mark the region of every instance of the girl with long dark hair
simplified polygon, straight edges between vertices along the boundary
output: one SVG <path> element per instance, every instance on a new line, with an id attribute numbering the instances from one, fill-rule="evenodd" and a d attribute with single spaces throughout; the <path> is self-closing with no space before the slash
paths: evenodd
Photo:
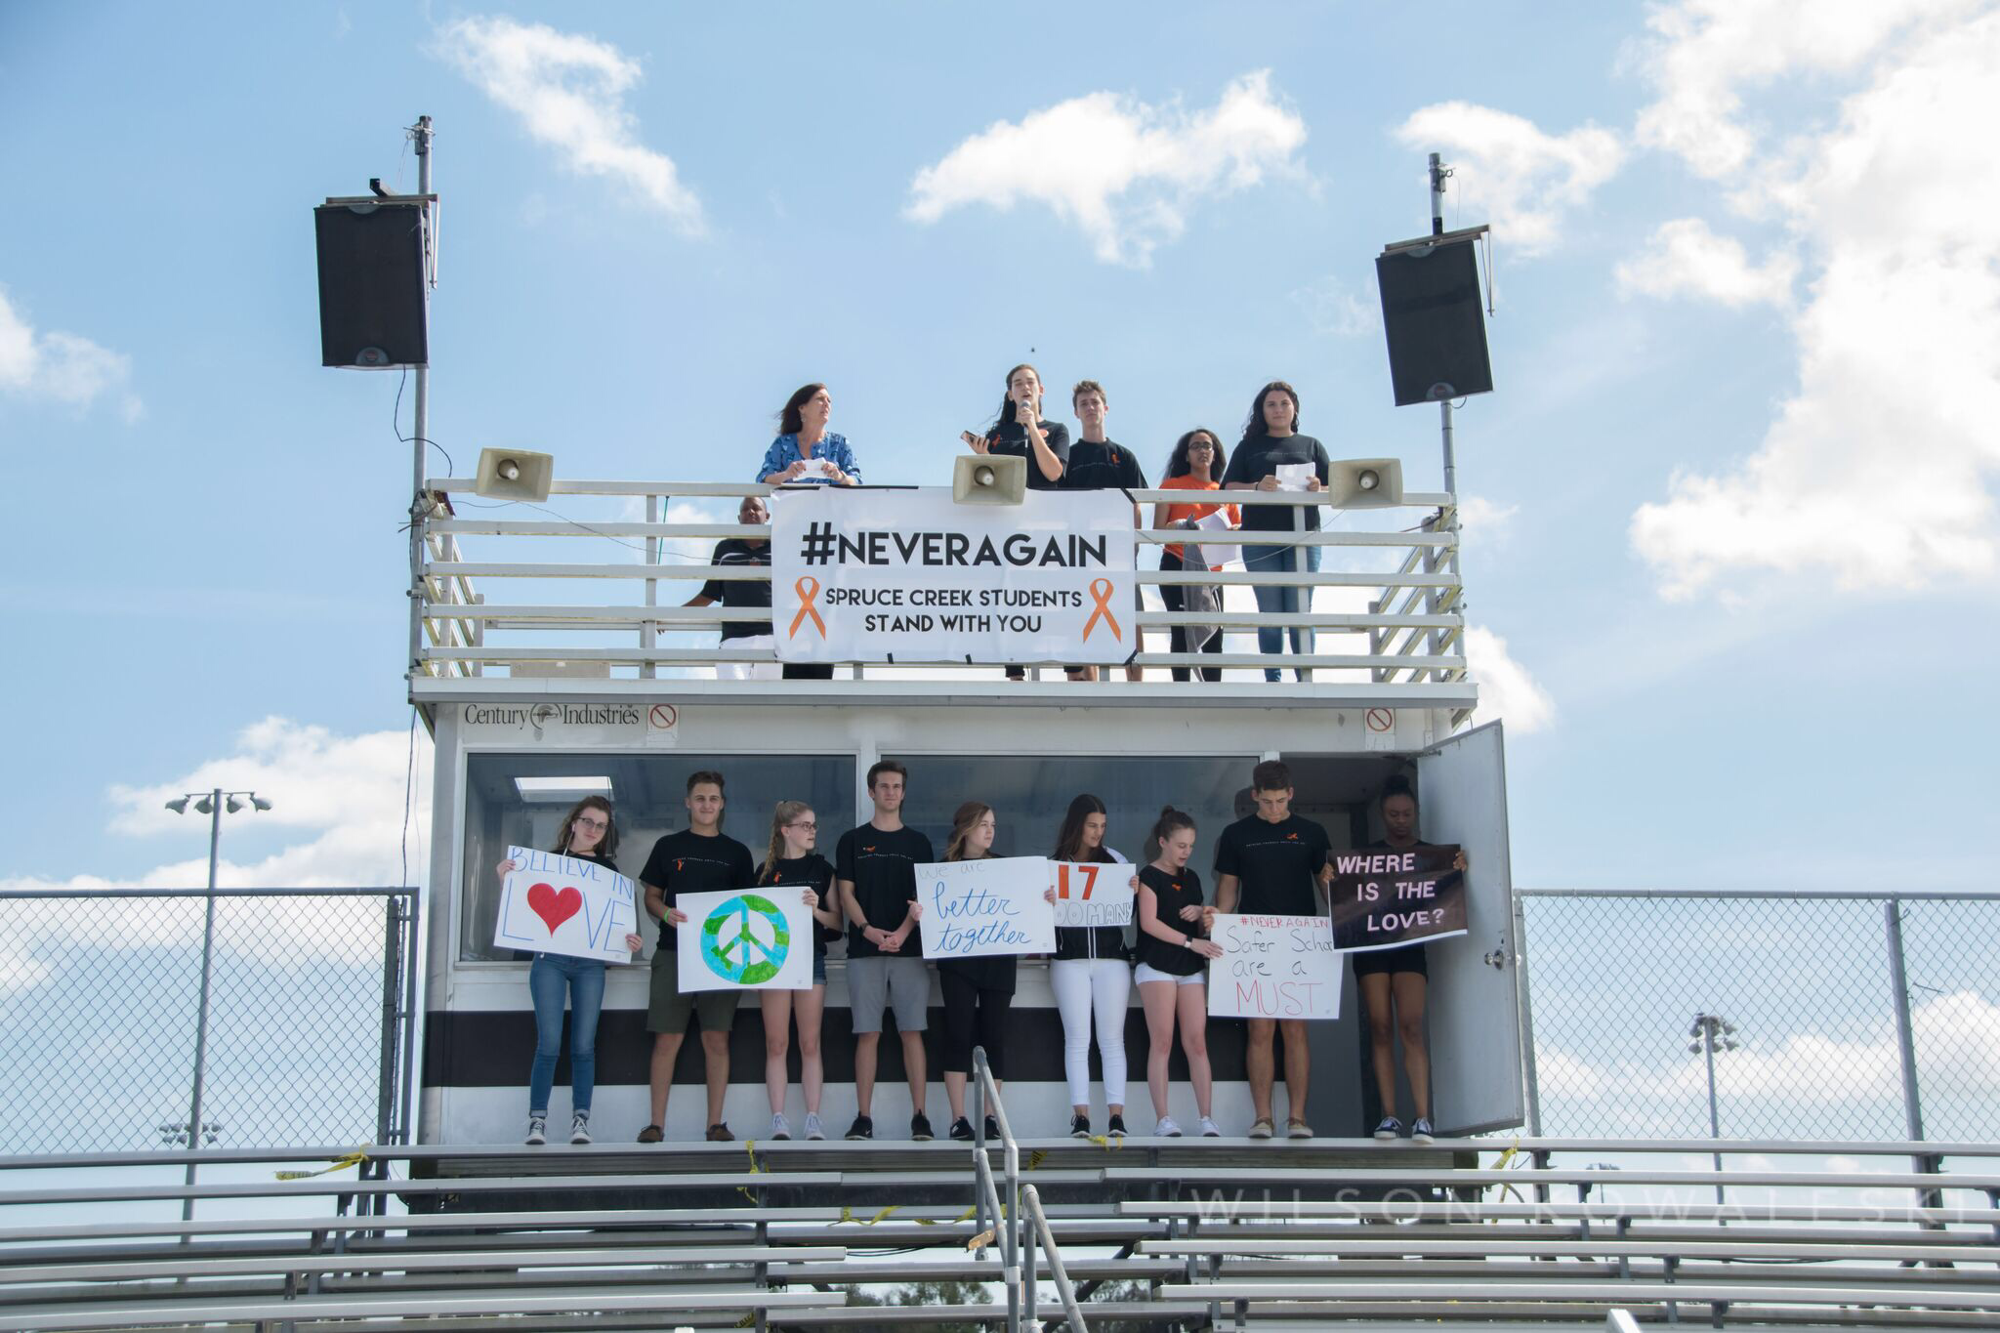
<path id="1" fill-rule="evenodd" d="M 1201 427 L 1183 433 L 1172 451 L 1161 489 L 1200 491 L 1219 491 L 1226 464 L 1226 453 L 1214 432 Z M 1156 504 L 1151 525 L 1156 528 L 1185 528 L 1193 531 L 1199 521 L 1216 513 L 1224 513 L 1231 528 L 1242 525 L 1239 506 L 1202 502 Z M 1167 611 L 1178 613 L 1188 610 L 1189 586 L 1163 583 L 1159 588 Z M 1159 567 L 1163 573 L 1180 572 L 1186 568 L 1187 545 L 1173 544 L 1164 546 Z M 1191 651 L 1191 626 L 1175 625 L 1170 630 L 1170 649 L 1175 654 Z M 1211 627 L 1195 651 L 1219 655 L 1223 650 L 1223 635 L 1219 627 Z M 1221 668 L 1203 667 L 1196 678 L 1209 682 L 1220 682 Z M 1191 679 L 1190 669 L 1182 666 L 1172 667 L 1172 678 L 1183 683 Z"/>
<path id="2" fill-rule="evenodd" d="M 796 389 L 779 413 L 780 432 L 767 451 L 758 473 L 758 480 L 769 485 L 803 484 L 856 486 L 862 483 L 861 473 L 850 445 L 842 435 L 826 430 L 831 410 L 831 396 L 825 384 L 814 382 Z"/>
<path id="3" fill-rule="evenodd" d="M 815 922 L 812 988 L 800 991 L 766 989 L 759 992 L 765 1035 L 765 1075 L 772 1116 L 768 1138 L 788 1141 L 792 1134 L 784 1112 L 788 1086 L 788 1051 L 791 1026 L 796 1018 L 805 1112 L 802 1131 L 807 1141 L 826 1138 L 819 1113 L 824 1080 L 821 1033 L 827 979 L 826 956 L 829 936 L 837 939 L 841 920 L 838 902 L 831 890 L 835 873 L 830 862 L 816 852 L 817 818 L 811 807 L 800 801 L 780 801 L 775 806 L 766 858 L 753 875 L 755 886 L 797 886 Z"/>
<path id="4" fill-rule="evenodd" d="M 1049 973 L 1063 1026 L 1065 1069 L 1073 1110 L 1071 1137 L 1090 1138 L 1089 1052 L 1094 1028 L 1101 1061 L 1110 1137 L 1122 1137 L 1126 1132 L 1123 1116 L 1127 1067 L 1124 1034 L 1132 977 L 1122 926 L 1057 927 L 1057 948 Z M 1108 818 L 1103 801 L 1084 793 L 1070 803 L 1051 858 L 1060 862 L 1117 864 L 1124 861 L 1104 846 Z"/>
<path id="5" fill-rule="evenodd" d="M 1284 381 L 1272 381 L 1258 391 L 1234 457 L 1222 476 L 1223 490 L 1324 492 L 1331 462 L 1323 445 L 1313 437 L 1299 434 L 1300 409 L 1297 391 Z M 1244 545 L 1245 570 L 1254 573 L 1314 573 L 1319 569 L 1319 546 Z M 1245 505 L 1242 527 L 1246 532 L 1317 532 L 1321 526 L 1319 506 Z M 1311 589 L 1289 584 L 1252 588 L 1261 613 L 1297 613 L 1311 608 Z M 1274 657 L 1284 652 L 1285 632 L 1282 627 L 1260 627 L 1257 632 L 1260 653 Z M 1312 630 L 1301 627 L 1289 630 L 1293 654 L 1306 655 L 1312 652 Z M 1278 667 L 1265 667 L 1266 680 L 1276 682 L 1280 676 Z M 1301 681 L 1310 678 L 1307 669 L 1294 671 Z"/>
<path id="6" fill-rule="evenodd" d="M 544 1145 L 554 1071 L 560 1054 L 565 1006 L 570 1010 L 570 1054 L 573 1117 L 570 1143 L 590 1144 L 589 1120 L 594 1091 L 595 1043 L 605 985 L 606 964 L 599 960 L 537 952 L 529 969 L 529 987 L 535 1012 L 537 1040 L 530 1076 L 528 1146 Z M 601 796 L 586 796 L 564 816 L 552 853 L 592 862 L 615 872 L 617 834 L 611 802 Z M 630 932 L 624 938 L 627 949 L 635 953 L 644 945 L 640 936 Z M 510 859 L 499 862 L 495 872 L 501 879 L 519 867 Z"/>

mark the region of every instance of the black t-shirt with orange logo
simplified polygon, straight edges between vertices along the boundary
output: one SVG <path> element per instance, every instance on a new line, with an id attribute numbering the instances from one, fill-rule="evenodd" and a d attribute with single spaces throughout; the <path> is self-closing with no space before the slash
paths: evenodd
<path id="1" fill-rule="evenodd" d="M 665 835 L 656 842 L 640 875 L 641 883 L 660 889 L 665 905 L 674 906 L 678 893 L 743 889 L 752 885 L 754 861 L 746 845 L 725 835 L 702 836 L 688 829 Z M 662 951 L 674 947 L 675 929 L 662 919 L 660 923 L 660 946 Z"/>
<path id="2" fill-rule="evenodd" d="M 813 889 L 820 899 L 819 910 L 829 910 L 832 905 L 834 872 L 831 864 L 816 851 L 801 858 L 784 858 L 758 865 L 753 882 L 758 886 L 787 886 Z M 838 933 L 814 922 L 815 955 L 824 958 L 830 939 L 838 938 Z"/>
<path id="3" fill-rule="evenodd" d="M 867 823 L 840 836 L 836 851 L 836 872 L 839 879 L 854 882 L 856 899 L 866 919 L 849 922 L 848 958 L 873 957 L 881 952 L 863 936 L 863 927 L 870 926 L 893 932 L 902 925 L 916 896 L 915 864 L 935 862 L 932 845 L 925 835 L 907 826 L 888 833 L 878 829 Z M 921 948 L 907 940 L 898 956 L 922 957 Z"/>
<path id="4" fill-rule="evenodd" d="M 1323 915 L 1314 880 L 1327 861 L 1331 846 L 1323 826 L 1293 814 L 1273 825 L 1254 814 L 1226 827 L 1218 842 L 1214 869 L 1218 875 L 1234 875 L 1241 881 L 1235 909 L 1236 913 L 1304 916 Z"/>
<path id="5" fill-rule="evenodd" d="M 1199 920 L 1187 921 L 1180 915 L 1185 907 L 1203 905 L 1203 893 L 1200 878 L 1191 866 L 1169 873 L 1149 864 L 1138 873 L 1141 883 L 1155 894 L 1157 919 L 1184 935 L 1197 939 L 1204 934 Z M 1188 976 L 1199 972 L 1207 961 L 1191 949 L 1159 939 L 1140 928 L 1135 949 L 1136 961 L 1172 976 Z"/>

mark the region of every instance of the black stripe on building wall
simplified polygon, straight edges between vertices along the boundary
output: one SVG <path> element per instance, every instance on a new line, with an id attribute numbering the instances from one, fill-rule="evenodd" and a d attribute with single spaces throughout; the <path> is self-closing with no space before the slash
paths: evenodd
<path id="1" fill-rule="evenodd" d="M 526 1085 L 535 1047 L 535 1025 L 531 1011 L 432 1012 L 427 1014 L 422 1082 L 425 1087 L 514 1087 Z M 1012 1010 L 1002 1078 L 1026 1082 L 1062 1082 L 1065 1078 L 1060 1013 L 1050 1006 Z M 598 1086 L 647 1084 L 653 1036 L 645 1030 L 645 1010 L 605 1010 L 601 1016 L 596 1049 Z M 730 1081 L 737 1084 L 762 1084 L 764 1075 L 764 1031 L 761 1010 L 754 1002 L 740 1005 L 730 1036 Z M 854 1040 L 849 1009 L 829 1006 L 822 1017 L 822 1053 L 827 1082 L 852 1083 Z M 1207 1031 L 1213 1078 L 1219 1082 L 1244 1080 L 1245 1020 L 1210 1018 Z M 1143 1094 L 1150 1037 L 1142 1010 L 1128 1012 L 1125 1037 L 1131 1095 Z M 886 1015 L 877 1079 L 884 1084 L 901 1081 L 906 1075 L 892 1016 Z M 699 1040 L 684 1041 L 674 1072 L 676 1084 L 702 1084 L 703 1062 Z M 925 1044 L 930 1081 L 938 1081 L 941 1072 L 942 1008 L 930 1009 Z M 1177 1039 L 1169 1068 L 1172 1080 L 1185 1083 L 1189 1073 Z M 797 1083 L 800 1070 L 795 1031 L 789 1051 L 790 1079 Z M 566 1052 L 554 1075 L 559 1086 L 569 1082 Z M 1093 1082 L 1101 1079 L 1101 1066 L 1093 1044 L 1091 1064 Z M 1280 1079 L 1282 1075 L 1282 1043 L 1274 1043 Z"/>

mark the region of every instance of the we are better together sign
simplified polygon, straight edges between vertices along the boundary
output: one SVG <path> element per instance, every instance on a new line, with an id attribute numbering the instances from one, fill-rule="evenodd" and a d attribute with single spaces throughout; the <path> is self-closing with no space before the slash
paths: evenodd
<path id="1" fill-rule="evenodd" d="M 536 951 L 610 962 L 629 962 L 632 956 L 625 946 L 625 935 L 638 929 L 634 881 L 594 862 L 522 847 L 509 847 L 508 855 L 517 867 L 505 877 L 493 942 L 496 947 Z"/>
<path id="2" fill-rule="evenodd" d="M 947 490 L 927 489 L 828 488 L 780 494 L 772 514 L 772 608 L 777 657 L 790 662 L 1052 663 L 1115 664 L 1136 653 L 1134 505 L 1121 491 L 1029 492 L 1021 505 L 957 505 Z"/>
<path id="3" fill-rule="evenodd" d="M 752 890 L 677 893 L 674 905 L 688 916 L 676 930 L 679 991 L 685 993 L 714 990 L 811 989 L 815 923 L 798 887 L 776 886 Z"/>

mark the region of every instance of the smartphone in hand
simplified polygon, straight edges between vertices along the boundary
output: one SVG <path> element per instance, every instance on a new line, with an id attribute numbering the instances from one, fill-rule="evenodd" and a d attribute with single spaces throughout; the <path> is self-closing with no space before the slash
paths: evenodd
<path id="1" fill-rule="evenodd" d="M 961 431 L 961 440 L 969 446 L 976 447 L 980 441 L 984 438 L 969 430 Z"/>

